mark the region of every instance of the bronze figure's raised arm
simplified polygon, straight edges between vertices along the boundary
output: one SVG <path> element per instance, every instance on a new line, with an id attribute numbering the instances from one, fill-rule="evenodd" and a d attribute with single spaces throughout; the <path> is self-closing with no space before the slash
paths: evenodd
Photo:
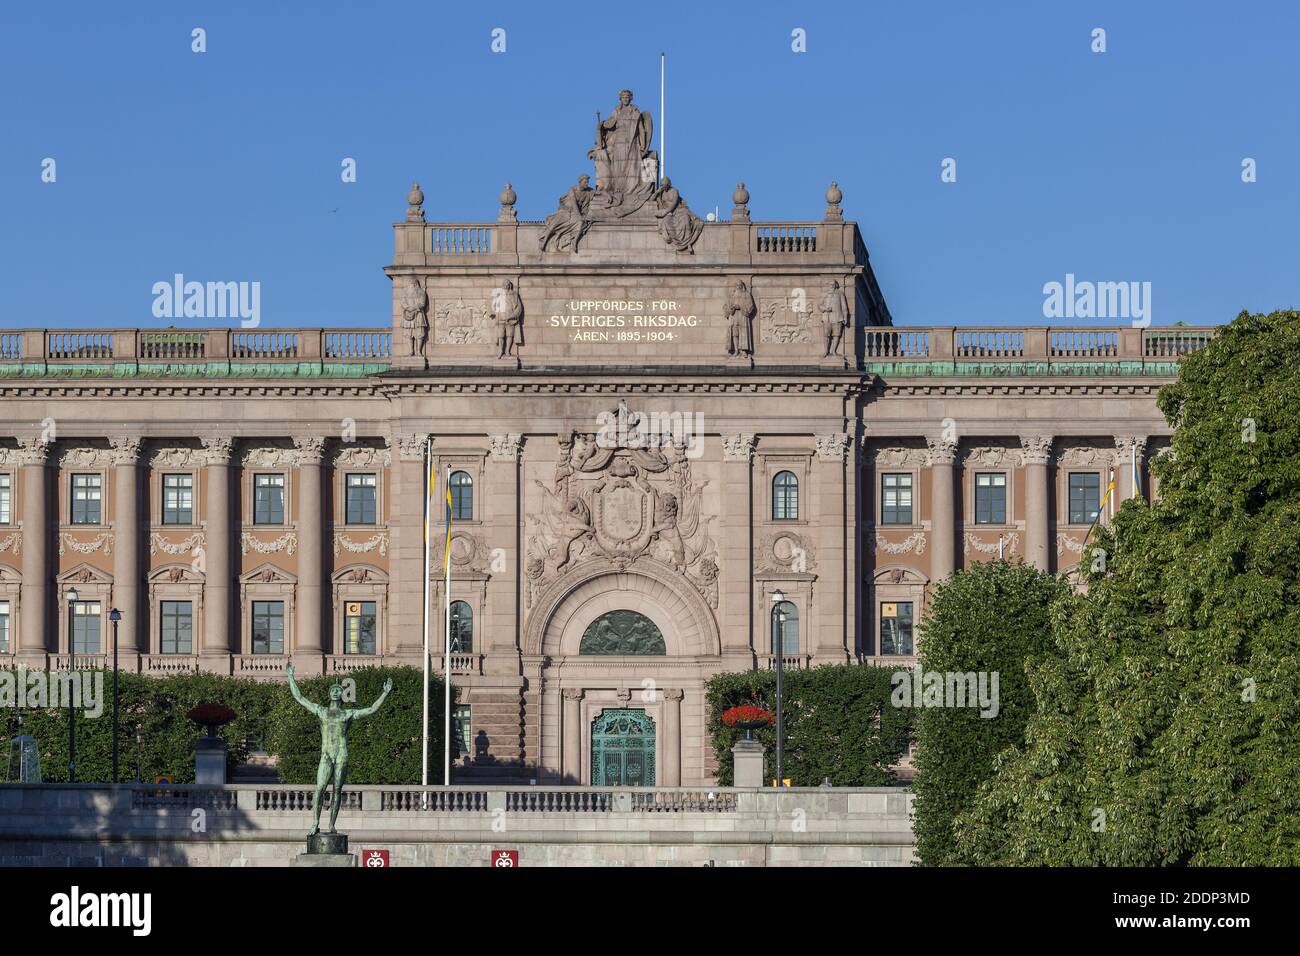
<path id="1" fill-rule="evenodd" d="M 313 821 L 308 836 L 318 833 L 323 794 L 332 780 L 333 786 L 328 832 L 335 833 L 335 823 L 341 805 L 348 761 L 347 734 L 351 722 L 357 718 L 369 716 L 377 712 L 392 689 L 392 679 L 386 679 L 381 695 L 370 707 L 355 709 L 344 708 L 341 704 L 343 689 L 339 682 L 330 686 L 328 705 L 320 705 L 305 699 L 295 680 L 292 662 L 285 667 L 290 691 L 297 702 L 320 720 L 321 732 L 321 755 L 312 807 Z"/>

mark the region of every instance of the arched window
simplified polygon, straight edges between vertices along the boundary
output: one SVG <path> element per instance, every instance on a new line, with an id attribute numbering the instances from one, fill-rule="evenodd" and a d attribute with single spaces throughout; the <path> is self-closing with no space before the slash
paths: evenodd
<path id="1" fill-rule="evenodd" d="M 588 626 L 581 639 L 579 655 L 637 656 L 662 656 L 666 654 L 666 645 L 659 628 L 646 616 L 631 610 L 614 610 L 601 615 Z"/>
<path id="2" fill-rule="evenodd" d="M 780 655 L 784 657 L 796 656 L 799 652 L 799 619 L 797 607 L 791 602 L 785 601 L 774 605 L 772 612 L 771 639 L 771 651 L 773 655 L 778 654 L 778 634 L 781 635 L 780 648 Z"/>
<path id="3" fill-rule="evenodd" d="M 457 471 L 452 473 L 449 483 L 451 494 L 453 520 L 473 520 L 473 482 L 471 477 L 466 471 Z"/>
<path id="4" fill-rule="evenodd" d="M 465 601 L 453 601 L 450 607 L 450 635 L 451 649 L 453 653 L 473 653 L 473 617 L 471 609 Z"/>
<path id="5" fill-rule="evenodd" d="M 798 478 L 789 470 L 779 472 L 773 480 L 772 516 L 774 520 L 791 520 L 798 519 L 799 513 Z"/>

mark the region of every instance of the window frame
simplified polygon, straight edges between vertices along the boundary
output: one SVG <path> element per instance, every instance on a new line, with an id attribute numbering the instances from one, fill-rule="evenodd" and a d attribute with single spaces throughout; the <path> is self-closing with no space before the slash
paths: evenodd
<path id="1" fill-rule="evenodd" d="M 159 523 L 161 527 L 172 528 L 195 527 L 197 516 L 197 481 L 194 472 L 186 470 L 180 471 L 167 471 L 159 474 Z M 188 479 L 189 485 L 188 489 L 190 502 L 188 510 L 189 521 L 176 521 L 168 520 L 169 509 L 168 504 L 168 479 L 183 478 Z"/>
<path id="2" fill-rule="evenodd" d="M 282 597 L 276 598 L 263 598 L 259 596 L 252 599 L 249 605 L 249 655 L 265 657 L 277 657 L 286 656 L 291 653 L 290 626 L 288 602 Z M 281 649 L 277 651 L 269 649 L 262 651 L 257 651 L 258 605 L 278 605 L 280 609 L 280 633 Z"/>
<path id="3" fill-rule="evenodd" d="M 6 469 L 0 469 L 0 527 L 9 527 L 15 524 L 14 518 L 15 492 L 17 485 L 16 472 Z"/>
<path id="4" fill-rule="evenodd" d="M 784 522 L 800 520 L 800 483 L 798 475 L 792 470 L 788 468 L 783 468 L 776 472 L 771 481 L 771 520 Z M 778 489 L 778 482 L 787 475 L 789 479 L 784 488 Z M 793 494 L 793 514 L 789 513 L 789 499 Z M 778 511 L 786 511 L 786 514 L 778 514 Z"/>
<path id="5" fill-rule="evenodd" d="M 382 609 L 382 603 L 374 597 L 345 601 L 342 606 L 343 622 L 341 653 L 346 656 L 377 656 L 380 651 L 380 616 Z M 353 650 L 349 648 L 350 632 L 349 621 L 364 619 L 364 609 L 366 605 L 373 605 L 373 632 L 372 636 L 373 648 L 368 651 L 363 649 Z M 355 615 L 348 614 L 350 605 L 358 605 L 359 613 Z"/>
<path id="6" fill-rule="evenodd" d="M 1067 471 L 1064 484 L 1065 512 L 1068 527 L 1088 527 L 1101 518 L 1103 487 L 1106 480 L 1104 472 L 1098 469 L 1072 469 Z M 1095 489 L 1097 506 L 1096 515 L 1092 518 L 1076 521 L 1073 505 L 1073 486 L 1075 477 L 1091 477 L 1095 479 L 1096 485 Z"/>
<path id="7" fill-rule="evenodd" d="M 267 470 L 259 469 L 251 472 L 249 490 L 250 498 L 250 523 L 253 527 L 264 528 L 280 528 L 287 527 L 292 519 L 289 504 L 289 490 L 290 480 L 288 472 L 284 470 Z M 259 480 L 263 478 L 279 478 L 279 483 L 281 512 L 280 520 L 259 520 L 258 513 L 259 502 L 258 500 Z"/>
<path id="8" fill-rule="evenodd" d="M 972 472 L 972 494 L 971 521 L 972 525 L 982 527 L 1006 527 L 1011 524 L 1010 493 L 1011 479 L 1006 469 L 996 469 L 977 470 Z M 988 520 L 980 520 L 980 478 L 1001 478 L 1001 485 L 984 486 L 990 489 L 1001 489 L 1001 520 L 994 520 L 991 507 Z"/>
<path id="9" fill-rule="evenodd" d="M 67 525 L 71 527 L 103 527 L 106 523 L 106 510 L 105 503 L 107 486 L 106 473 L 102 470 L 77 470 L 68 472 L 67 487 Z M 96 479 L 98 496 L 96 500 L 97 516 L 95 521 L 77 520 L 77 503 L 76 496 L 78 479 Z"/>
<path id="10" fill-rule="evenodd" d="M 470 643 L 468 648 L 452 649 L 453 654 L 473 655 L 475 653 L 474 646 L 474 610 L 470 602 L 461 598 L 451 600 L 449 611 L 449 628 L 452 635 L 452 641 L 456 640 L 458 636 L 457 632 L 464 622 L 457 619 L 457 607 L 462 606 L 469 615 Z"/>
<path id="11" fill-rule="evenodd" d="M 195 652 L 195 623 L 197 616 L 195 612 L 195 602 L 191 599 L 180 599 L 168 596 L 159 600 L 158 605 L 158 651 L 159 655 L 176 656 L 193 656 Z M 167 640 L 166 631 L 168 619 L 167 605 L 185 605 L 189 611 L 188 617 L 189 629 L 189 650 L 181 650 L 178 646 L 169 651 L 165 645 Z M 174 636 L 173 640 L 178 642 L 178 636 Z"/>
<path id="12" fill-rule="evenodd" d="M 104 624 L 104 606 L 106 602 L 97 596 L 89 598 L 80 598 L 75 602 L 65 603 L 64 607 L 67 613 L 68 629 L 68 654 L 76 656 L 101 656 L 105 654 L 106 638 Z M 96 624 L 96 631 L 98 650 L 77 650 L 77 630 L 76 623 L 79 619 L 85 621 L 94 620 Z M 94 604 L 95 608 L 94 613 L 83 613 L 77 610 Z"/>
<path id="13" fill-rule="evenodd" d="M 917 652 L 916 639 L 916 626 L 917 622 L 916 603 L 912 600 L 904 600 L 898 599 L 890 600 L 878 599 L 876 603 L 877 617 L 877 656 L 903 659 L 916 657 Z M 904 604 L 908 609 L 907 627 L 910 650 L 906 652 L 895 651 L 889 652 L 885 651 L 886 620 L 899 621 L 901 616 L 897 612 Z M 886 605 L 894 605 L 896 613 L 891 618 L 885 615 Z"/>
<path id="14" fill-rule="evenodd" d="M 879 527 L 900 528 L 916 527 L 918 523 L 919 502 L 918 498 L 919 484 L 916 470 L 912 469 L 878 470 L 878 498 L 877 513 Z M 907 521 L 886 520 L 886 490 L 885 479 L 890 478 L 905 478 L 909 480 L 910 501 Z M 899 510 L 895 505 L 895 511 Z"/>
<path id="15" fill-rule="evenodd" d="M 473 474 L 465 468 L 453 466 L 446 480 L 452 504 L 452 522 L 471 522 L 476 520 L 475 513 L 476 500 L 475 489 L 476 482 Z M 469 492 L 469 515 L 456 513 L 463 502 L 457 499 L 463 496 L 463 490 L 466 486 L 466 482 L 456 483 L 457 475 L 463 475 L 467 479 Z"/>
<path id="16" fill-rule="evenodd" d="M 341 474 L 342 524 L 349 527 L 379 527 L 382 523 L 382 517 L 380 491 L 382 483 L 382 472 L 378 470 L 350 469 Z M 372 493 L 373 519 L 369 521 L 353 520 L 351 512 L 351 500 L 352 482 L 354 478 L 372 478 L 372 484 L 368 486 Z"/>

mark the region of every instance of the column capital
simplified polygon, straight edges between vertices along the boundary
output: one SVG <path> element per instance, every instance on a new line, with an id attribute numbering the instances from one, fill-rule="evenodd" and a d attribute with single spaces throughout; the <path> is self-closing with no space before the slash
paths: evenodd
<path id="1" fill-rule="evenodd" d="M 852 436 L 845 432 L 815 435 L 817 454 L 819 459 L 823 461 L 844 461 L 851 441 Z"/>
<path id="2" fill-rule="evenodd" d="M 427 433 L 409 432 L 401 432 L 392 434 L 391 444 L 397 449 L 399 461 L 423 461 L 425 445 L 429 437 Z"/>
<path id="3" fill-rule="evenodd" d="M 927 436 L 926 441 L 929 451 L 929 464 L 934 465 L 951 465 L 956 462 L 958 445 L 956 440 L 944 437 L 935 437 Z"/>
<path id="4" fill-rule="evenodd" d="M 326 443 L 326 438 L 319 436 L 308 436 L 293 439 L 297 452 L 298 465 L 319 465 L 323 462 Z"/>
<path id="5" fill-rule="evenodd" d="M 204 451 L 207 465 L 228 465 L 232 462 L 234 451 L 234 440 L 232 436 L 208 436 L 200 438 Z"/>
<path id="6" fill-rule="evenodd" d="M 140 463 L 143 442 L 141 438 L 133 436 L 109 437 L 109 443 L 114 464 L 121 466 L 133 466 Z"/>
<path id="7" fill-rule="evenodd" d="M 516 433 L 489 435 L 491 446 L 491 458 L 500 461 L 517 461 L 523 445 L 523 435 Z"/>
<path id="8" fill-rule="evenodd" d="M 1130 449 L 1135 448 L 1140 459 L 1144 456 L 1149 437 L 1142 435 L 1129 434 L 1113 436 L 1117 453 L 1122 458 L 1126 458 L 1130 453 Z"/>
<path id="9" fill-rule="evenodd" d="M 580 688 L 564 688 L 561 692 L 563 699 L 567 701 L 579 701 L 583 699 L 585 691 Z"/>
<path id="10" fill-rule="evenodd" d="M 670 688 L 663 691 L 663 696 L 666 701 L 669 700 L 679 702 L 684 698 L 684 690 L 680 688 Z"/>
<path id="11" fill-rule="evenodd" d="M 1023 451 L 1025 465 L 1046 465 L 1050 459 L 1053 440 L 1051 435 L 1040 434 L 1020 435 L 1020 441 Z"/>
<path id="12" fill-rule="evenodd" d="M 18 438 L 18 460 L 23 465 L 44 465 L 48 463 L 51 447 L 51 442 L 49 438 L 43 435 L 36 437 Z"/>
<path id="13" fill-rule="evenodd" d="M 724 460 L 729 461 L 750 463 L 753 459 L 754 450 L 756 443 L 756 435 L 751 433 L 722 434 Z"/>

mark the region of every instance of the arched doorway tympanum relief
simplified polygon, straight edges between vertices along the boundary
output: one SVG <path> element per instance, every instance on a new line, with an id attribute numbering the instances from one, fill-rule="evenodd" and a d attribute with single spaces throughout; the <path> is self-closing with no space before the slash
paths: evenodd
<path id="1" fill-rule="evenodd" d="M 667 653 L 664 638 L 659 628 L 651 619 L 636 611 L 625 609 L 607 611 L 591 622 L 584 631 L 578 653 L 583 656 L 663 656 Z"/>
<path id="2" fill-rule="evenodd" d="M 593 786 L 655 786 L 655 722 L 642 709 L 604 709 L 592 722 L 591 733 L 592 754 L 591 761 Z"/>

